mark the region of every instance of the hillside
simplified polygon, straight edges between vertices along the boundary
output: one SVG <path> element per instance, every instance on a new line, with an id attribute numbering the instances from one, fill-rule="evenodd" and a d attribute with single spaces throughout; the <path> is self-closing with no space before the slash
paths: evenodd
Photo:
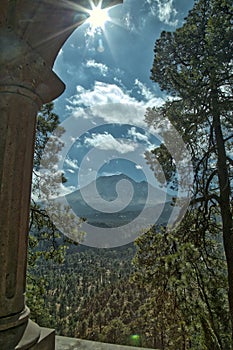
<path id="1" fill-rule="evenodd" d="M 67 200 L 75 213 L 80 217 L 86 218 L 88 223 L 101 227 L 117 227 L 129 223 L 139 215 L 143 209 L 147 215 L 145 216 L 156 217 L 157 213 L 161 211 L 161 207 L 166 203 L 164 212 L 162 214 L 159 222 L 164 223 L 168 218 L 168 212 L 172 197 L 160 189 L 152 186 L 145 181 L 137 182 L 122 173 L 121 175 L 105 176 L 97 178 L 96 182 L 91 183 L 85 187 L 74 192 L 66 196 Z"/>

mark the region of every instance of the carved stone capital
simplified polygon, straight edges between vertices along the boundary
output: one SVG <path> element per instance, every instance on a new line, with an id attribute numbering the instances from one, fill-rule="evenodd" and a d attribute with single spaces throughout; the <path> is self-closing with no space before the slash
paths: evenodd
<path id="1" fill-rule="evenodd" d="M 19 38 L 12 30 L 3 27 L 0 31 L 0 45 L 1 49 L 0 58 L 0 80 L 1 88 L 0 92 L 6 91 L 24 94 L 28 89 L 28 95 L 33 94 L 37 95 L 39 107 L 43 103 L 47 103 L 60 95 L 64 91 L 65 87 L 63 83 L 46 63 L 44 59 L 24 41 Z"/>

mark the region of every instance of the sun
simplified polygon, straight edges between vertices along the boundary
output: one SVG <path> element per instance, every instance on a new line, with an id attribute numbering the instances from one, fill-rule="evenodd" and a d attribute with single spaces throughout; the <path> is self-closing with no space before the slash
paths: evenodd
<path id="1" fill-rule="evenodd" d="M 105 25 L 105 24 L 109 19 L 108 13 L 108 9 L 102 9 L 101 6 L 101 1 L 96 7 L 93 3 L 92 5 L 92 9 L 88 11 L 89 16 L 87 20 L 87 24 L 88 22 L 92 28 L 92 29 L 101 28 L 103 29 Z"/>

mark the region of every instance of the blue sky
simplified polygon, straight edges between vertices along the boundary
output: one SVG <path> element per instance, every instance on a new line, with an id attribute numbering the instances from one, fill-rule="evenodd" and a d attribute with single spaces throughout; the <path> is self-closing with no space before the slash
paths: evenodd
<path id="1" fill-rule="evenodd" d="M 63 168 L 65 175 L 68 180 L 66 187 L 73 190 L 80 186 L 84 186 L 100 175 L 110 175 L 124 172 L 138 181 L 146 179 L 156 185 L 154 176 L 146 164 L 144 157 L 144 151 L 153 148 L 159 141 L 159 134 L 148 129 L 144 122 L 145 108 L 161 105 L 167 97 L 160 91 L 158 86 L 150 80 L 150 71 L 152 67 L 154 45 L 162 30 L 172 31 L 182 25 L 184 18 L 193 5 L 194 0 L 124 0 L 124 4 L 116 6 L 108 11 L 109 21 L 105 22 L 104 28 L 93 29 L 87 22 L 80 26 L 69 38 L 59 53 L 53 69 L 66 85 L 66 90 L 55 102 L 55 111 L 64 123 L 71 118 L 73 122 L 69 128 L 69 135 L 65 134 L 66 142 L 70 137 L 69 145 L 64 156 Z"/>

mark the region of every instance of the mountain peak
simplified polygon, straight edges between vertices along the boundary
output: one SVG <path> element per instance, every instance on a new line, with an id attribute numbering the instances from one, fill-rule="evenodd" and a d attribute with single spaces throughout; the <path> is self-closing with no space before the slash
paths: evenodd
<path id="1" fill-rule="evenodd" d="M 115 180 L 121 181 L 119 180 L 124 179 L 132 181 L 136 182 L 135 181 L 132 177 L 131 177 L 123 173 L 117 173 L 115 174 L 103 175 L 103 174 L 96 179 L 96 183 L 97 181 L 98 183 L 99 179 L 106 180 L 111 179 L 117 181 Z"/>

